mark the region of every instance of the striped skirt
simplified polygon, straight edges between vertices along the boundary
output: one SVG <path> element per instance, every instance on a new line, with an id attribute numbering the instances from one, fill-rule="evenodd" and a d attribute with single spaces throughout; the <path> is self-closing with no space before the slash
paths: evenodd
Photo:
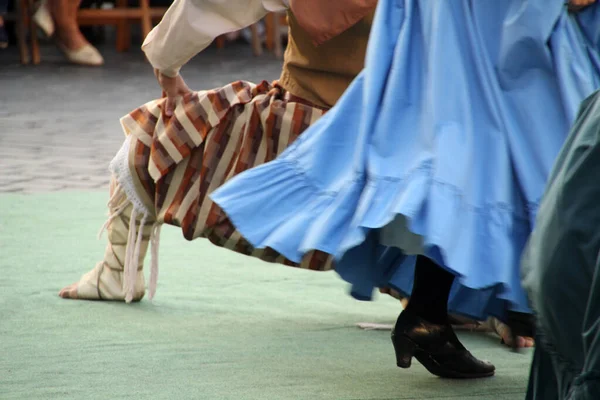
<path id="1" fill-rule="evenodd" d="M 310 255 L 300 264 L 293 263 L 270 249 L 254 249 L 238 233 L 225 214 L 208 196 L 229 179 L 243 171 L 274 159 L 284 150 L 308 127 L 324 114 L 325 110 L 291 94 L 279 86 L 264 81 L 257 85 L 242 80 L 218 89 L 193 93 L 179 100 L 173 116 L 167 118 L 162 111 L 166 99 L 153 100 L 120 119 L 127 138 L 125 144 L 111 165 L 113 176 L 139 213 L 147 216 L 154 225 L 167 224 L 180 227 L 186 239 L 207 238 L 214 244 L 267 261 L 316 270 L 332 269 L 329 256 L 319 252 Z"/>
<path id="2" fill-rule="evenodd" d="M 314 270 L 333 270 L 332 258 L 319 250 L 307 254 L 299 264 L 292 262 L 271 249 L 254 249 L 237 231 L 226 215 L 209 197 L 210 193 L 236 174 L 274 159 L 306 129 L 324 114 L 325 110 L 285 91 L 280 86 L 263 82 L 258 85 L 240 81 L 215 90 L 194 93 L 180 100 L 172 117 L 168 118 L 162 112 L 165 99 L 151 101 L 120 119 L 127 138 L 125 144 L 110 166 L 117 184 L 115 199 L 125 196 L 147 223 L 159 226 L 164 223 L 182 228 L 185 239 L 208 238 L 213 244 L 267 261 Z M 150 299 L 155 294 L 156 272 L 153 267 L 150 283 Z M 384 288 L 380 291 L 402 300 L 400 294 L 391 289 Z M 134 276 L 128 279 L 134 282 L 137 266 L 126 261 Z M 455 322 L 472 326 L 477 323 L 458 318 Z M 113 208 L 118 208 L 118 200 Z"/>

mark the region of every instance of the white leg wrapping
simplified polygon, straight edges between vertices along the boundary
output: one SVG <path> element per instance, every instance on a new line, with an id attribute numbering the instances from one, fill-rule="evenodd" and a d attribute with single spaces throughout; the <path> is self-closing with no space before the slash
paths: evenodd
<path id="1" fill-rule="evenodd" d="M 106 229 L 108 233 L 108 242 L 103 261 L 99 262 L 93 269 L 82 277 L 77 285 L 77 297 L 81 299 L 97 300 L 138 301 L 143 298 L 145 291 L 145 281 L 143 271 L 143 264 L 149 243 L 152 243 L 152 252 L 151 273 L 149 287 L 149 294 L 150 300 L 155 295 L 158 273 L 158 250 L 160 230 L 160 224 L 154 222 L 154 214 L 146 207 L 136 191 L 129 167 L 128 160 L 132 138 L 128 137 L 110 165 L 113 178 L 111 182 L 111 197 L 108 204 L 110 212 L 109 217 L 102 229 L 100 234 Z"/>
<path id="2" fill-rule="evenodd" d="M 138 214 L 129 201 L 125 198 L 126 205 L 121 204 L 110 211 L 116 210 L 118 214 L 113 212 L 107 225 L 108 241 L 103 260 L 96 265 L 93 269 L 82 277 L 77 286 L 77 297 L 81 299 L 100 300 L 139 301 L 145 294 L 145 281 L 143 273 L 143 263 L 154 227 L 147 217 L 138 218 Z"/>

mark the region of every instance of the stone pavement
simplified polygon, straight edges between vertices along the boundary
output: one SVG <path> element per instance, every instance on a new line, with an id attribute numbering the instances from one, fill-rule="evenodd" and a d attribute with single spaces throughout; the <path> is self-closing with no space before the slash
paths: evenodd
<path id="1" fill-rule="evenodd" d="M 123 135 L 118 119 L 135 108 L 160 95 L 159 87 L 140 50 L 134 48 L 128 53 L 115 53 L 113 43 L 100 48 L 106 59 L 106 65 L 101 68 L 76 67 L 65 63 L 61 55 L 50 45 L 44 46 L 41 66 L 22 66 L 18 64 L 18 55 L 14 47 L 0 53 L 0 192 L 29 193 L 70 189 L 77 190 L 104 190 L 108 184 L 108 164 L 122 143 Z M 269 53 L 254 58 L 248 45 L 234 43 L 222 50 L 210 48 L 190 62 L 182 71 L 191 89 L 201 90 L 221 86 L 235 80 L 242 79 L 253 81 L 277 79 L 282 64 Z"/>

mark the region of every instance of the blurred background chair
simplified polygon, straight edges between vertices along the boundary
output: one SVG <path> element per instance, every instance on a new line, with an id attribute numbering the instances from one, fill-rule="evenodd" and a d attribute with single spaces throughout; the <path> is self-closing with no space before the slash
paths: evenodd
<path id="1" fill-rule="evenodd" d="M 36 35 L 29 35 L 30 43 L 27 42 L 28 32 L 35 32 L 35 27 L 31 16 L 33 12 L 33 0 L 15 0 L 14 10 L 4 16 L 4 20 L 8 22 L 14 22 L 16 28 L 17 44 L 19 48 L 20 60 L 22 64 L 27 64 L 31 63 L 38 64 L 40 61 L 40 57 L 39 46 Z"/>

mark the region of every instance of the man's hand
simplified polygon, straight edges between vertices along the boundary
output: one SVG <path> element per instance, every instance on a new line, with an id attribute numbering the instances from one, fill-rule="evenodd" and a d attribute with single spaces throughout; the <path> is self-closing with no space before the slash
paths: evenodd
<path id="1" fill-rule="evenodd" d="M 155 69 L 155 75 L 162 89 L 162 96 L 166 97 L 165 114 L 168 116 L 172 116 L 176 105 L 176 98 L 190 93 L 191 91 L 181 76 L 180 74 L 175 77 L 170 77 L 163 74 L 158 70 Z"/>

